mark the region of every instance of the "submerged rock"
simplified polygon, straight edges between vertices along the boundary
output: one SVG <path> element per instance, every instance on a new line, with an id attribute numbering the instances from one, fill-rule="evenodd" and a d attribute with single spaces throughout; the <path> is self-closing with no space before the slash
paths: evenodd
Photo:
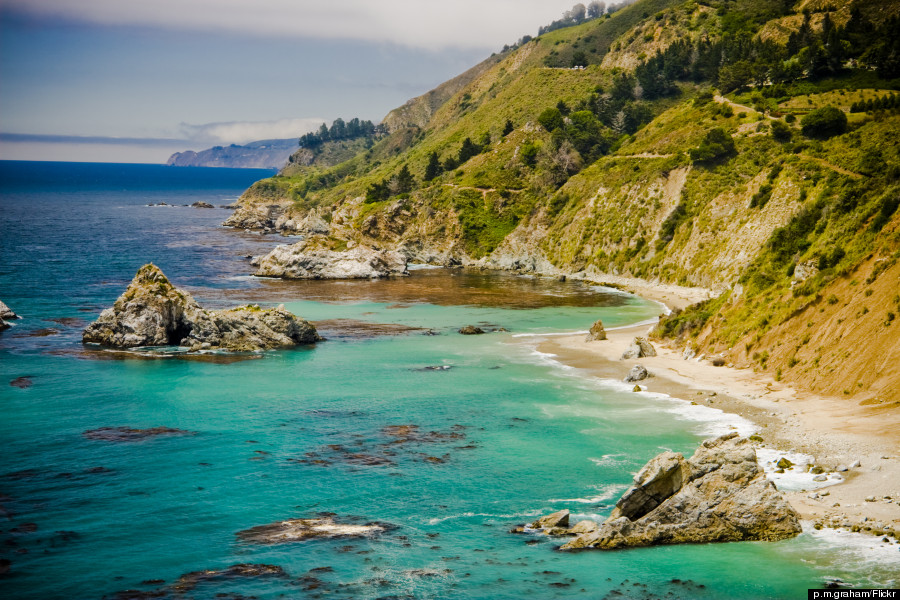
<path id="1" fill-rule="evenodd" d="M 33 379 L 29 376 L 20 376 L 10 381 L 10 385 L 22 389 L 27 389 L 33 385 Z"/>
<path id="2" fill-rule="evenodd" d="M 797 514 L 758 466 L 755 451 L 750 441 L 734 433 L 705 441 L 689 460 L 677 453 L 664 452 L 647 463 L 635 477 L 633 486 L 623 494 L 609 518 L 594 531 L 584 533 L 561 547 L 565 550 L 588 548 L 607 549 L 664 544 L 720 542 L 748 540 L 778 540 L 792 537 L 802 532 Z M 563 530 L 564 534 L 572 534 L 573 530 Z"/>
<path id="3" fill-rule="evenodd" d="M 124 427 L 106 427 L 85 431 L 83 434 L 85 438 L 97 441 L 126 442 L 137 441 L 153 437 L 177 435 L 193 435 L 195 432 L 162 426 L 144 429 L 139 429 Z"/>
<path id="4" fill-rule="evenodd" d="M 355 538 L 382 534 L 395 526 L 378 522 L 358 524 L 352 523 L 339 523 L 330 515 L 316 518 L 304 519 L 292 519 L 255 527 L 237 532 L 237 537 L 246 542 L 261 544 L 275 544 L 302 541 L 312 539 Z"/>
<path id="5" fill-rule="evenodd" d="M 635 337 L 627 350 L 622 354 L 622 359 L 628 359 L 648 357 L 653 357 L 658 355 L 652 345 L 644 337 Z"/>
<path id="6" fill-rule="evenodd" d="M 593 341 L 597 341 L 606 340 L 607 337 L 602 321 L 598 319 L 591 327 L 585 339 L 586 342 Z"/>
<path id="7" fill-rule="evenodd" d="M 246 578 L 275 577 L 288 577 L 288 573 L 281 567 L 276 565 L 240 563 L 223 569 L 194 571 L 180 576 L 172 586 L 175 591 L 181 592 L 194 589 L 197 585 L 204 582 L 223 579 Z"/>
<path id="8" fill-rule="evenodd" d="M 458 332 L 463 335 L 476 335 L 485 334 L 484 330 L 479 327 L 472 325 L 466 325 L 459 329 Z"/>
<path id="9" fill-rule="evenodd" d="M 141 268 L 124 293 L 116 301 L 112 308 L 104 310 L 98 319 L 83 331 L 83 343 L 118 348 L 149 346 L 183 346 L 192 351 L 214 349 L 245 351 L 291 347 L 300 344 L 312 343 L 320 340 L 314 326 L 282 308 L 264 309 L 255 304 L 219 311 L 203 309 L 189 294 L 174 287 L 157 266 L 149 263 Z"/>
<path id="10" fill-rule="evenodd" d="M 626 382 L 632 382 L 641 381 L 651 376 L 650 372 L 642 365 L 638 364 L 633 366 L 629 373 L 624 380 Z"/>
<path id="11" fill-rule="evenodd" d="M 361 246 L 345 250 L 336 250 L 328 248 L 326 242 L 317 236 L 291 245 L 279 245 L 267 255 L 253 258 L 250 263 L 258 268 L 254 275 L 290 279 L 366 279 L 408 274 L 406 257 L 398 251 L 382 250 Z"/>

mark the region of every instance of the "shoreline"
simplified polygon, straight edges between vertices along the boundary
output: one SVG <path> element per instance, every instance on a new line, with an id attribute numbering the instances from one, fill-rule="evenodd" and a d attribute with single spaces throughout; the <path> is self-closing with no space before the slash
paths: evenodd
<path id="1" fill-rule="evenodd" d="M 822 467 L 829 482 L 812 483 L 812 475 L 804 475 L 811 485 L 784 493 L 803 521 L 810 521 L 816 528 L 831 527 L 884 535 L 900 536 L 900 414 L 860 405 L 850 401 L 799 391 L 753 370 L 714 365 L 702 357 L 685 360 L 680 352 L 669 345 L 653 342 L 657 357 L 622 360 L 621 355 L 635 336 L 645 336 L 652 327 L 645 324 L 607 330 L 607 340 L 586 342 L 584 333 L 533 338 L 536 351 L 552 355 L 560 363 L 599 378 L 622 381 L 636 363 L 645 366 L 652 376 L 639 382 L 643 392 L 659 393 L 721 410 L 752 422 L 763 440 L 757 446 L 771 450 L 780 456 L 790 453 L 810 454 L 813 465 Z M 663 303 L 669 308 L 679 308 L 703 299 L 703 290 L 629 282 L 629 291 L 646 299 Z M 788 471 L 788 476 L 802 473 L 798 467 Z"/>

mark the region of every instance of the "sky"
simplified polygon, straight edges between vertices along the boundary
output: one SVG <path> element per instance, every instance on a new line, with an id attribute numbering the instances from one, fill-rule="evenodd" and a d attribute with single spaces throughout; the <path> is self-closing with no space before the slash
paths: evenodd
<path id="1" fill-rule="evenodd" d="M 0 0 L 0 159 L 164 163 L 172 152 L 265 139 L 297 137 L 339 117 L 379 121 L 392 109 L 459 74 L 527 34 L 535 35 L 539 27 L 557 19 L 576 2 L 567 0 L 151 0 Z"/>

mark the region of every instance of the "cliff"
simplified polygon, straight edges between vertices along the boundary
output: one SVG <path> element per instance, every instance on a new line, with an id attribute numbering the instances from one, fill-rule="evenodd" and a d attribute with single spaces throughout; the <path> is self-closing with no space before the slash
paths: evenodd
<path id="1" fill-rule="evenodd" d="M 336 240 L 399 250 L 413 262 L 477 266 L 608 281 L 638 278 L 653 282 L 710 288 L 716 298 L 664 320 L 656 336 L 691 352 L 767 372 L 797 385 L 845 398 L 849 402 L 900 407 L 899 295 L 900 191 L 900 70 L 891 58 L 900 3 L 888 0 L 844 3 L 719 0 L 700 2 L 642 0 L 609 16 L 551 32 L 494 57 L 435 92 L 413 100 L 386 117 L 389 133 L 342 163 L 260 181 L 245 193 L 227 225 L 299 233 L 324 233 Z"/>

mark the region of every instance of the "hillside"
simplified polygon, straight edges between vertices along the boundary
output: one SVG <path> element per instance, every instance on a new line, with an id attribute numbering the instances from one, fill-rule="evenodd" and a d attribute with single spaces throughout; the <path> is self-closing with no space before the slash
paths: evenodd
<path id="1" fill-rule="evenodd" d="M 778 0 L 639 1 L 613 14 L 545 34 L 495 56 L 431 94 L 415 99 L 390 114 L 386 135 L 335 165 L 283 173 L 250 187 L 228 225 L 297 233 L 327 231 L 332 238 L 399 248 L 415 261 L 446 265 L 469 265 L 606 281 L 634 279 L 710 288 L 716 298 L 662 320 L 657 335 L 700 355 L 721 357 L 724 362 L 765 371 L 792 384 L 868 405 L 900 407 L 900 324 L 900 265 L 900 144 L 900 49 L 895 34 L 900 3 L 884 0 L 843 3 L 809 0 L 794 5 Z"/>
<path id="2" fill-rule="evenodd" d="M 278 169 L 285 165 L 290 155 L 297 149 L 297 139 L 263 140 L 242 145 L 217 146 L 198 152 L 193 151 L 175 152 L 168 160 L 166 164 L 172 166 L 215 167 L 240 168 L 259 168 Z"/>

